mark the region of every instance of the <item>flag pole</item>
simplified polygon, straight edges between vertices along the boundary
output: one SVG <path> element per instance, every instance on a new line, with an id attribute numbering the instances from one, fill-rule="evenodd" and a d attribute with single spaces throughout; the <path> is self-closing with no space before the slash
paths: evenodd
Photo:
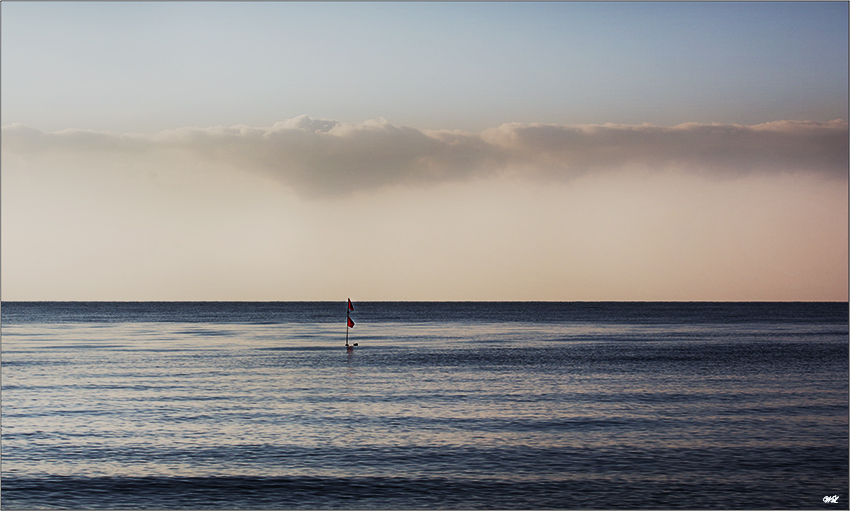
<path id="1" fill-rule="evenodd" d="M 353 327 L 354 323 L 350 317 L 350 313 L 353 309 L 353 306 L 351 302 L 350 297 L 347 302 L 347 309 L 346 332 L 346 337 L 345 346 L 350 350 L 354 349 L 349 345 L 349 328 Z M 354 342 L 353 346 L 357 346 L 358 344 Z"/>
<path id="2" fill-rule="evenodd" d="M 350 318 L 351 304 L 350 298 L 347 299 L 347 304 L 346 309 L 347 307 L 346 331 L 346 335 L 345 346 L 349 348 L 349 343 L 348 339 L 349 335 L 349 330 L 351 322 Z"/>

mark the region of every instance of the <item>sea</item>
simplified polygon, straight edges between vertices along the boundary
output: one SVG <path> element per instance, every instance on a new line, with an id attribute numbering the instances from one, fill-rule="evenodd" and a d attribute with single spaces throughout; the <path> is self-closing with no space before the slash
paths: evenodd
<path id="1" fill-rule="evenodd" d="M 0 306 L 2 361 L 2 458 L 0 462 L 0 506 L 10 509 L 848 509 L 848 303 L 353 302 L 353 312 L 340 302 L 3 302 Z"/>

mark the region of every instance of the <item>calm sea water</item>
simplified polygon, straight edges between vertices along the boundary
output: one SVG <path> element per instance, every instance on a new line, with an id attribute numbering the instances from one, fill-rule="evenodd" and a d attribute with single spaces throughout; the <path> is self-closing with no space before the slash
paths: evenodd
<path id="1" fill-rule="evenodd" d="M 701 508 L 848 508 L 848 303 L 356 303 L 350 337 L 360 345 L 350 352 L 345 349 L 345 302 L 330 303 L 2 303 L 2 508 L 380 509 Z"/>

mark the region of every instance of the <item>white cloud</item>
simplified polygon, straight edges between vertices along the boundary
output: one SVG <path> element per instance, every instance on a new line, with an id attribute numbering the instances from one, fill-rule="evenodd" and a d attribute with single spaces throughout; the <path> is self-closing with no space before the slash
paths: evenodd
<path id="1" fill-rule="evenodd" d="M 848 122 L 837 120 L 825 123 L 785 121 L 750 126 L 690 123 L 669 127 L 646 125 L 588 125 L 578 126 L 506 124 L 484 132 L 481 138 L 511 154 L 509 160 L 516 165 L 563 176 L 585 171 L 637 166 L 655 169 L 672 167 L 724 174 L 754 171 L 812 171 L 846 175 L 848 163 Z"/>
<path id="2" fill-rule="evenodd" d="M 841 120 L 827 122 L 779 121 L 751 126 L 689 123 L 670 127 L 647 125 L 591 125 L 505 124 L 478 134 L 455 131 L 433 131 L 393 125 L 382 119 L 353 124 L 330 120 L 317 120 L 304 115 L 265 127 L 243 126 L 175 129 L 149 135 L 70 130 L 49 133 L 17 124 L 2 127 L 3 153 L 108 153 L 132 155 L 178 150 L 206 162 L 216 162 L 268 174 L 308 196 L 327 196 L 392 185 L 411 185 L 459 180 L 502 173 L 569 179 L 585 173 L 626 168 L 666 169 L 673 168 L 724 176 L 755 172 L 807 172 L 846 179 L 848 170 L 848 122 Z"/>

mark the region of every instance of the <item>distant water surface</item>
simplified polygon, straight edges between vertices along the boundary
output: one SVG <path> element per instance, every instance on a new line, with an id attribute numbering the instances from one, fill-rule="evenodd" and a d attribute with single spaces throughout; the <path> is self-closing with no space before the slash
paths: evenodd
<path id="1" fill-rule="evenodd" d="M 674 508 L 779 509 L 846 508 L 848 493 L 848 303 L 615 303 L 355 302 L 350 340 L 360 345 L 350 352 L 344 348 L 346 307 L 343 302 L 257 303 L 2 302 L 2 508 L 269 509 L 475 509 Z M 839 505 L 824 503 L 824 496 L 837 496 Z"/>

